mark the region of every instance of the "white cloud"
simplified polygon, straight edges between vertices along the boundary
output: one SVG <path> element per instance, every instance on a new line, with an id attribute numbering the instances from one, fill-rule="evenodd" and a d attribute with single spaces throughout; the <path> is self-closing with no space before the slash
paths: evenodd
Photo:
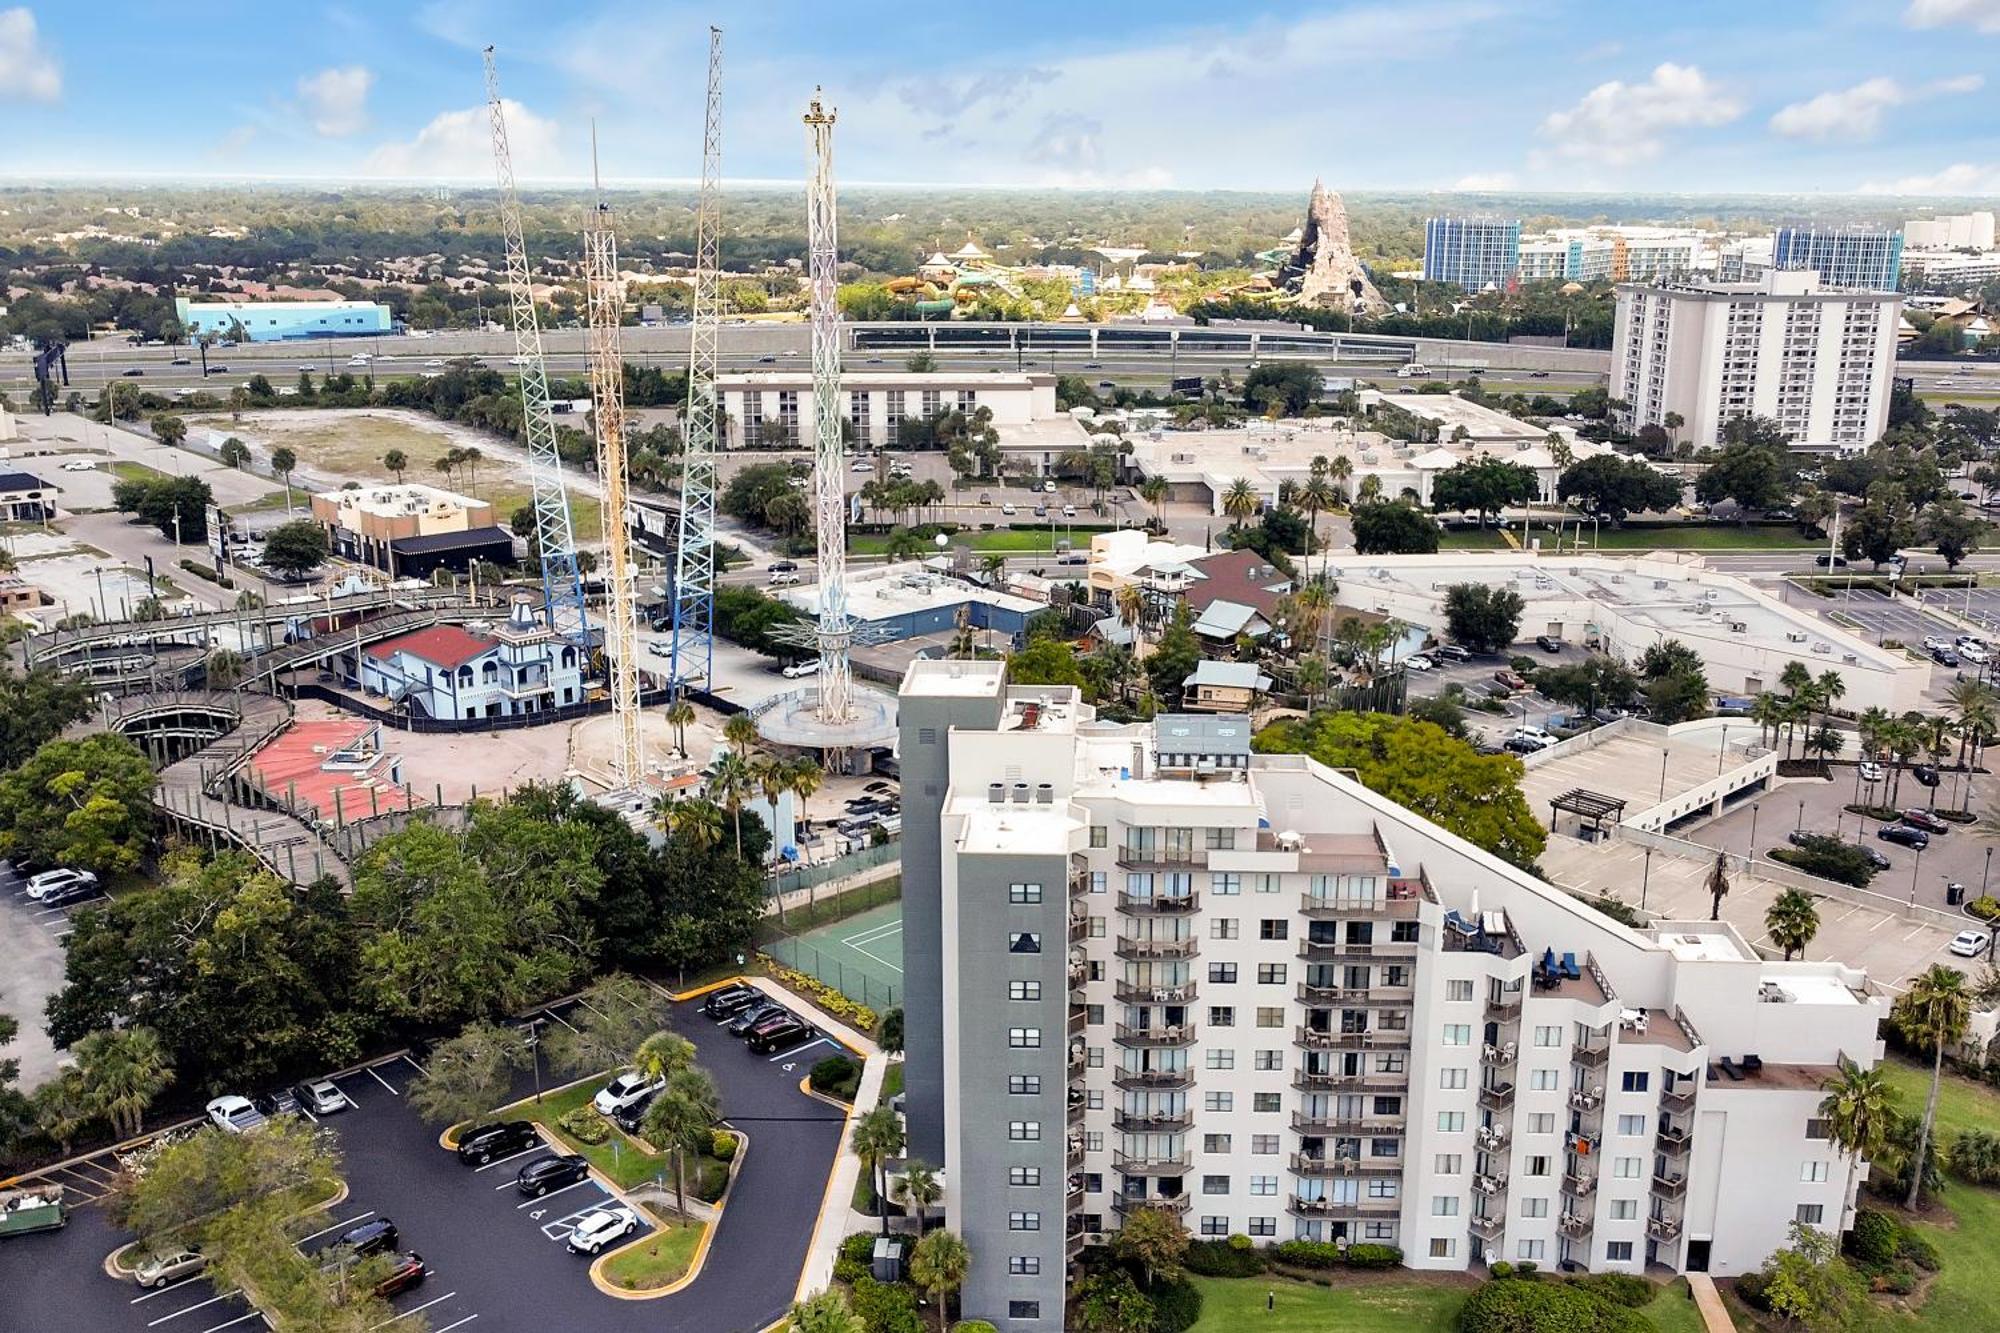
<path id="1" fill-rule="evenodd" d="M 1549 114 L 1540 127 L 1557 155 L 1618 168 L 1657 157 L 1664 148 L 1664 135 L 1673 130 L 1721 126 L 1741 116 L 1743 105 L 1695 67 L 1664 62 L 1655 69 L 1647 83 L 1631 84 L 1616 80 L 1597 85 L 1572 108 Z"/>
<path id="2" fill-rule="evenodd" d="M 1807 100 L 1785 106 L 1770 119 L 1773 132 L 1789 138 L 1844 139 L 1871 138 L 1880 131 L 1885 112 L 1927 95 L 1965 94 L 1980 90 L 1984 79 L 1976 74 L 1943 79 L 1912 89 L 1888 77 L 1873 78 L 1846 89 L 1827 92 Z"/>
<path id="3" fill-rule="evenodd" d="M 439 114 L 409 141 L 380 144 L 365 160 L 362 169 L 365 175 L 401 178 L 492 178 L 494 168 L 488 108 L 484 105 Z M 578 177 L 582 163 L 565 161 L 559 149 L 560 126 L 508 98 L 502 102 L 515 170 L 518 177 Z"/>
<path id="4" fill-rule="evenodd" d="M 1493 192 L 1513 189 L 1517 180 L 1511 172 L 1496 172 L 1472 173 L 1461 177 L 1450 187 L 1453 191 L 1468 192 Z"/>
<path id="5" fill-rule="evenodd" d="M 1905 22 L 1914 27 L 1927 28 L 1958 24 L 1969 24 L 1981 32 L 2000 33 L 2000 0 L 1911 0 L 1905 12 Z"/>
<path id="6" fill-rule="evenodd" d="M 2000 164 L 1957 163 L 1932 174 L 1906 177 L 1894 180 L 1863 183 L 1859 193 L 1867 194 L 1908 196 L 1958 196 L 2000 194 Z"/>
<path id="7" fill-rule="evenodd" d="M 374 80 L 374 74 L 362 65 L 326 69 L 298 81 L 298 93 L 315 132 L 326 137 L 346 137 L 359 131 L 367 124 L 366 102 Z"/>
<path id="8" fill-rule="evenodd" d="M 59 98 L 62 88 L 62 73 L 54 58 L 41 44 L 36 20 L 32 12 L 24 7 L 0 10 L 0 100 L 53 102 Z"/>

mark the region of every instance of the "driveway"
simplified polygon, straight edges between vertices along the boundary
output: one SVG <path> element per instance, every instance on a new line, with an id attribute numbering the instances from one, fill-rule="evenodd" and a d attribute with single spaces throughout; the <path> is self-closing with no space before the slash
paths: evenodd
<path id="1" fill-rule="evenodd" d="M 60 1055 L 49 1039 L 45 1027 L 46 1001 L 64 986 L 65 955 L 62 942 L 71 931 L 70 914 L 105 903 L 104 897 L 56 908 L 45 908 L 26 897 L 25 877 L 6 862 L 0 862 L 0 1010 L 17 1019 L 20 1029 L 14 1043 L 0 1050 L 0 1057 L 20 1060 L 20 1086 L 31 1090 L 55 1075 Z"/>

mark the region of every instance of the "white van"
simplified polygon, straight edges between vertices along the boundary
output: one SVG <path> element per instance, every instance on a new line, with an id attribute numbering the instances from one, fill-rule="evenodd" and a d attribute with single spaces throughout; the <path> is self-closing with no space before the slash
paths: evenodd
<path id="1" fill-rule="evenodd" d="M 1411 362 L 1398 367 L 1396 374 L 1400 378 L 1407 378 L 1428 377 L 1431 373 L 1430 369 L 1422 363 Z"/>

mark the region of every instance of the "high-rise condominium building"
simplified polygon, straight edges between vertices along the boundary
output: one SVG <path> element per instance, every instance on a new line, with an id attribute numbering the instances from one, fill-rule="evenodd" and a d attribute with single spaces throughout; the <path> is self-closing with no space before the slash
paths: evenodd
<path id="1" fill-rule="evenodd" d="M 1908 220 L 1904 227 L 1905 245 L 1911 249 L 1990 250 L 1994 248 L 1996 232 L 1995 215 L 1992 211 L 1979 211 L 1970 213 Z"/>
<path id="2" fill-rule="evenodd" d="M 1859 449 L 1878 439 L 1887 425 L 1901 298 L 1890 291 L 1826 291 L 1814 273 L 1771 271 L 1760 282 L 1687 285 L 1639 284 L 1618 287 L 1610 385 L 1612 396 L 1630 406 L 1620 414 L 1627 429 L 1666 424 L 1668 413 L 1682 421 L 1674 434 L 1699 446 L 1720 443 L 1726 422 L 1743 415 L 1773 417 L 1797 444 Z"/>
<path id="3" fill-rule="evenodd" d="M 1902 233 L 1885 229 L 1852 227 L 1779 227 L 1774 237 L 1772 267 L 1779 270 L 1816 272 L 1827 287 L 1867 291 L 1896 291 L 1904 241 Z"/>
<path id="4" fill-rule="evenodd" d="M 1518 219 L 1433 217 L 1426 221 L 1423 279 L 1454 284 L 1474 293 L 1490 286 L 1504 290 L 1516 280 L 1519 271 L 1521 225 Z"/>
<path id="5" fill-rule="evenodd" d="M 1097 724 L 1071 687 L 1007 687 L 1001 663 L 926 660 L 909 669 L 900 699 L 907 828 L 935 827 L 927 847 L 904 846 L 910 1026 L 934 999 L 939 1026 L 908 1058 L 911 1117 L 939 1107 L 951 1219 L 973 1254 L 963 1312 L 1017 1333 L 1061 1328 L 1069 1263 L 1143 1210 L 1161 1210 L 1200 1236 L 1394 1245 L 1410 1267 L 1455 1269 L 1500 1260 L 1636 1272 L 1650 1265 L 1738 1274 L 1761 1263 L 1796 1221 L 1837 1231 L 1848 1223 L 1853 1176 L 1818 1115 L 1822 1084 L 1844 1058 L 1872 1065 L 1881 1008 L 1859 972 L 1834 964 L 1768 962 L 1726 924 L 1663 922 L 1633 930 L 1303 756 L 1252 755 L 1245 719 L 1167 715 L 1140 725 Z"/>

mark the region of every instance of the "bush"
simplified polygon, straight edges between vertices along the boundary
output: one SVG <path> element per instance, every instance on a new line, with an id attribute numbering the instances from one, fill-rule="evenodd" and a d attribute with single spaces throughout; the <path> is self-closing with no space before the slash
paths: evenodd
<path id="1" fill-rule="evenodd" d="M 1520 1281 L 1521 1267 L 1515 1268 L 1516 1280 L 1495 1280 L 1482 1285 L 1464 1304 L 1457 1319 L 1460 1333 L 1655 1333 L 1651 1321 L 1634 1311 L 1609 1302 L 1574 1284 Z"/>
<path id="2" fill-rule="evenodd" d="M 1932 1241 L 1905 1224 L 1899 1237 L 1898 1254 L 1924 1272 L 1937 1273 L 1941 1267 L 1941 1257 Z"/>
<path id="3" fill-rule="evenodd" d="M 1189 1272 L 1205 1277 L 1251 1277 L 1263 1272 L 1266 1266 L 1263 1256 L 1243 1237 L 1247 1245 L 1239 1250 L 1232 1241 L 1199 1240 L 1190 1242 L 1181 1265 Z"/>
<path id="4" fill-rule="evenodd" d="M 828 1013 L 847 1022 L 860 1031 L 871 1032 L 879 1018 L 873 1009 L 852 999 L 837 989 L 812 976 L 787 967 L 764 953 L 756 956 L 771 977 L 789 989 L 807 997 Z M 809 548 L 804 554 L 812 554 Z"/>
<path id="5" fill-rule="evenodd" d="M 955 1323 L 952 1327 L 952 1333 L 997 1333 L 995 1325 L 983 1320 L 966 1320 Z"/>
<path id="6" fill-rule="evenodd" d="M 1390 1268 L 1400 1265 L 1403 1255 L 1398 1247 L 1382 1244 L 1358 1243 L 1350 1245 L 1346 1253 L 1346 1262 L 1350 1267 L 1362 1269 Z"/>
<path id="7" fill-rule="evenodd" d="M 1302 1268 L 1332 1268 L 1340 1265 L 1341 1259 L 1339 1248 L 1331 1243 L 1304 1240 L 1293 1240 L 1279 1243 L 1271 1248 L 1271 1256 L 1279 1262 Z"/>
<path id="8" fill-rule="evenodd" d="M 581 1143 L 588 1145 L 599 1145 L 608 1141 L 613 1130 L 610 1122 L 588 1105 L 578 1107 L 564 1114 L 557 1122 L 558 1129 Z"/>
<path id="9" fill-rule="evenodd" d="M 834 1268 L 834 1275 L 837 1280 L 852 1285 L 869 1276 L 875 1236 L 873 1232 L 861 1232 L 849 1236 L 842 1241 Z"/>
<path id="10" fill-rule="evenodd" d="M 1967 913 L 1983 921 L 1992 922 L 1996 917 L 2000 917 L 2000 899 L 1989 894 L 1973 899 L 1964 906 Z"/>
<path id="11" fill-rule="evenodd" d="M 710 1154 L 716 1159 L 725 1163 L 732 1161 L 737 1152 L 739 1144 L 739 1138 L 731 1131 L 717 1129 L 712 1133 Z"/>
<path id="12" fill-rule="evenodd" d="M 853 1284 L 850 1304 L 854 1314 L 860 1318 L 869 1333 L 925 1333 L 918 1312 L 915 1292 L 907 1286 L 881 1283 L 864 1275 Z"/>
<path id="13" fill-rule="evenodd" d="M 191 559 L 183 559 L 178 562 L 182 569 L 224 589 L 233 589 L 236 584 L 225 574 L 219 576 L 211 566 L 205 566 Z"/>
<path id="14" fill-rule="evenodd" d="M 1513 1275 L 1513 1264 L 1509 1261 L 1499 1260 L 1493 1262 L 1490 1266 L 1491 1277 L 1495 1280 L 1506 1280 Z"/>
<path id="15" fill-rule="evenodd" d="M 1156 1280 L 1147 1293 L 1154 1306 L 1155 1315 L 1150 1333 L 1184 1333 L 1199 1321 L 1202 1307 L 1202 1296 L 1198 1289 L 1184 1277 Z"/>
<path id="16" fill-rule="evenodd" d="M 1871 1209 L 1860 1209 L 1857 1213 L 1849 1239 L 1849 1250 L 1859 1262 L 1872 1267 L 1880 1267 L 1891 1263 L 1897 1255 L 1900 1229 L 1898 1222 L 1887 1214 Z"/>
<path id="17" fill-rule="evenodd" d="M 1744 1274 L 1736 1280 L 1736 1295 L 1753 1309 L 1769 1312 L 1770 1308 L 1767 1292 L 1769 1278 L 1760 1270 L 1754 1270 Z"/>
<path id="18" fill-rule="evenodd" d="M 1640 1276 L 1625 1273 L 1608 1272 L 1585 1275 L 1572 1280 L 1571 1285 L 1586 1291 L 1612 1304 L 1636 1309 L 1645 1307 L 1657 1296 L 1658 1290 L 1653 1283 Z"/>
<path id="19" fill-rule="evenodd" d="M 817 1062 L 810 1071 L 809 1082 L 814 1091 L 843 1100 L 851 1101 L 857 1089 L 861 1073 L 861 1065 L 844 1055 L 833 1055 Z"/>
<path id="20" fill-rule="evenodd" d="M 1227 1239 L 1227 1243 L 1230 1249 L 1240 1251 L 1250 1251 L 1255 1249 L 1255 1242 L 1248 1236 L 1241 1233 L 1233 1233 Z"/>

